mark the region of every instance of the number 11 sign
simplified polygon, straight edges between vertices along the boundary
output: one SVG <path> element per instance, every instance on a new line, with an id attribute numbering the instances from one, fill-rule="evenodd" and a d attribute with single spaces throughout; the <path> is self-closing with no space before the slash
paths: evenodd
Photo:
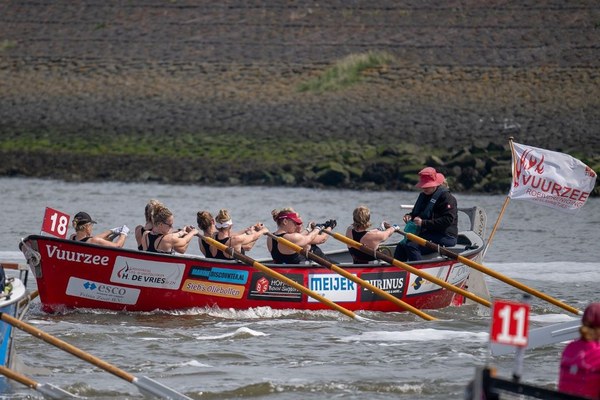
<path id="1" fill-rule="evenodd" d="M 493 305 L 493 310 L 491 331 L 490 340 L 496 343 L 521 347 L 527 346 L 528 342 L 528 330 L 530 306 L 526 303 L 519 303 L 500 300 L 496 300 Z"/>
<path id="2" fill-rule="evenodd" d="M 67 233 L 69 225 L 70 216 L 57 210 L 51 209 L 53 208 L 46 207 L 42 228 L 42 232 L 44 232 L 54 236 L 62 238 L 66 238 Z"/>

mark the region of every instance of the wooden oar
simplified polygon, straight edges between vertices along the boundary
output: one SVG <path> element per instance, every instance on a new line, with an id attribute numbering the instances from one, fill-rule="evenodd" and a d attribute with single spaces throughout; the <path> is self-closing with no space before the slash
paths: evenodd
<path id="1" fill-rule="evenodd" d="M 437 319 L 431 316 L 409 304 L 380 289 L 366 281 L 351 274 L 345 270 L 325 259 L 311 252 L 304 252 L 303 248 L 288 240 L 282 237 L 277 236 L 271 233 L 267 233 L 268 236 L 280 243 L 290 248 L 300 254 L 306 254 L 308 258 L 354 282 L 370 290 L 376 294 L 392 302 L 401 308 L 419 316 L 424 319 L 429 321 Z"/>
<path id="2" fill-rule="evenodd" d="M 402 232 L 398 232 L 405 236 L 410 240 L 422 246 L 432 250 L 446 257 L 457 260 L 468 266 L 508 284 L 525 292 L 537 297 L 577 315 L 582 315 L 581 311 L 539 291 L 510 278 L 487 267 L 438 245 L 413 234 L 400 231 Z"/>
<path id="3" fill-rule="evenodd" d="M 39 392 L 45 397 L 53 399 L 80 398 L 80 397 L 73 394 L 51 384 L 39 383 L 15 371 L 3 366 L 0 366 L 0 373 L 11 379 Z"/>
<path id="4" fill-rule="evenodd" d="M 138 378 L 86 352 L 47 333 L 5 313 L 0 313 L 0 319 L 44 341 L 76 356 L 108 372 L 137 386 L 142 393 L 148 393 L 157 397 L 165 399 L 178 400 L 190 400 L 192 399 L 162 384 L 147 377 Z"/>
<path id="5" fill-rule="evenodd" d="M 338 311 L 351 318 L 355 319 L 366 320 L 353 312 L 339 305 L 311 290 L 283 275 L 269 268 L 257 261 L 209 237 L 198 235 L 199 237 L 210 245 L 219 249 L 225 253 L 231 254 L 235 258 L 247 264 L 248 264 L 270 276 L 275 278 L 295 288 L 301 292 Z"/>
<path id="6" fill-rule="evenodd" d="M 348 245 L 370 255 L 375 255 L 376 258 L 387 262 L 399 268 L 404 269 L 424 279 L 447 289 L 470 299 L 478 303 L 487 307 L 491 307 L 491 302 L 463 289 L 451 284 L 432 275 L 398 260 L 377 250 L 371 248 L 361 243 L 357 242 L 352 239 L 340 234 L 323 230 L 327 234 Z"/>

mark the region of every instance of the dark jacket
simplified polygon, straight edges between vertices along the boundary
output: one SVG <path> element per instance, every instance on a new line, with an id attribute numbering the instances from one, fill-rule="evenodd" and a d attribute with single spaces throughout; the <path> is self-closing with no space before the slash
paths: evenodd
<path id="1" fill-rule="evenodd" d="M 431 195 L 420 194 L 410 214 L 412 218 L 419 216 L 423 221 L 421 227 L 421 233 L 428 232 L 438 232 L 454 238 L 458 237 L 458 226 L 457 203 L 456 198 L 446 189 L 441 186 Z M 442 192 L 433 206 L 431 215 L 426 215 L 426 210 L 427 206 L 436 192 L 442 190 Z"/>

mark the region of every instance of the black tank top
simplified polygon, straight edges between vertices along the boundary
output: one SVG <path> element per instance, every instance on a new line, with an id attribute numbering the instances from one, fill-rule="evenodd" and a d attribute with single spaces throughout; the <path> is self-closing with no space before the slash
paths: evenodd
<path id="1" fill-rule="evenodd" d="M 204 250 L 205 257 L 209 258 L 213 258 L 212 257 L 210 250 L 210 246 L 206 241 L 202 240 L 201 241 L 201 245 Z"/>
<path id="2" fill-rule="evenodd" d="M 140 235 L 143 239 L 143 235 L 146 230 L 142 225 L 140 232 Z M 141 243 L 138 246 L 138 250 L 143 250 L 143 247 Z"/>
<path id="3" fill-rule="evenodd" d="M 147 251 L 151 252 L 167 254 L 171 254 L 174 252 L 172 251 L 168 252 L 160 250 L 158 250 L 156 246 L 160 245 L 160 241 L 164 238 L 164 235 L 160 234 L 155 234 L 151 232 L 149 232 L 147 236 L 148 238 L 148 247 Z"/>
<path id="4" fill-rule="evenodd" d="M 268 239 L 271 240 L 271 255 L 273 259 L 274 263 L 281 264 L 303 264 L 306 258 L 297 253 L 289 254 L 282 254 L 279 250 L 277 241 L 271 238 Z M 282 237 L 286 234 L 284 233 L 280 234 L 274 236 Z"/>
<path id="5" fill-rule="evenodd" d="M 91 240 L 91 236 L 88 236 L 83 238 L 79 240 L 76 239 L 76 234 L 72 234 L 74 235 L 71 235 L 70 240 L 85 242 L 87 242 L 90 238 Z"/>
<path id="6" fill-rule="evenodd" d="M 230 260 L 233 258 L 228 257 L 224 252 L 219 249 L 217 249 L 217 252 L 213 258 L 217 259 Z M 215 240 L 224 245 L 229 241 L 230 237 L 227 237 L 219 240 L 217 236 L 215 236 Z"/>
<path id="7" fill-rule="evenodd" d="M 353 259 L 353 264 L 365 264 L 370 262 L 376 260 L 376 258 L 363 252 L 362 251 L 352 247 L 349 247 L 349 252 Z M 353 228 L 351 232 L 352 234 L 352 239 L 358 243 L 365 235 L 369 231 L 365 231 L 357 232 Z"/>

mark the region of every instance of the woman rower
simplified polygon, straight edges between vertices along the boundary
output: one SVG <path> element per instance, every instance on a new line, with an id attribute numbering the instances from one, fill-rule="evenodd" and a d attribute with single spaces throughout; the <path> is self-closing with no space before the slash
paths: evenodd
<path id="1" fill-rule="evenodd" d="M 75 234 L 71 235 L 70 239 L 73 240 L 110 247 L 123 247 L 127 236 L 129 232 L 129 228 L 125 225 L 124 226 L 105 231 L 97 235 L 93 235 L 93 225 L 97 223 L 91 217 L 87 212 L 78 212 L 74 217 L 72 223 L 75 230 Z M 117 240 L 113 242 L 114 238 Z"/>
<path id="2" fill-rule="evenodd" d="M 217 232 L 213 239 L 238 252 L 243 252 L 251 249 L 257 240 L 263 235 L 269 231 L 262 223 L 258 223 L 241 233 L 232 233 L 233 221 L 227 209 L 221 209 L 215 219 L 215 227 Z M 210 245 L 209 257 L 219 259 L 231 260 L 232 256 Z"/>
<path id="3" fill-rule="evenodd" d="M 143 234 L 147 231 L 151 231 L 153 227 L 152 220 L 152 211 L 155 206 L 162 203 L 155 199 L 151 199 L 146 205 L 144 210 L 145 218 L 145 224 L 136 226 L 135 231 L 135 237 L 139 250 L 143 250 L 142 242 Z"/>
<path id="4" fill-rule="evenodd" d="M 370 209 L 362 204 L 353 211 L 353 224 L 348 227 L 346 231 L 346 236 L 372 249 L 377 250 L 380 244 L 389 238 L 395 231 L 394 227 L 384 222 L 384 230 L 374 229 L 369 229 L 371 225 L 370 216 Z M 348 245 L 349 252 L 353 259 L 354 264 L 365 264 L 370 262 L 376 260 L 374 255 L 367 254 Z"/>
<path id="5" fill-rule="evenodd" d="M 178 231 L 173 231 L 174 218 L 173 214 L 167 207 L 162 204 L 158 204 L 153 207 L 152 216 L 152 221 L 153 227 L 151 231 L 144 232 L 142 240 L 142 244 L 143 250 L 152 252 L 172 254 L 176 252 L 183 254 L 186 252 L 190 242 L 193 237 L 198 234 L 198 230 L 190 226 L 186 226 L 182 229 Z"/>
<path id="6" fill-rule="evenodd" d="M 197 223 L 200 230 L 202 230 L 202 236 L 213 238 L 217 231 L 215 225 L 215 221 L 213 215 L 208 211 L 199 211 L 197 214 Z M 202 240 L 202 237 L 198 237 L 198 243 L 200 250 L 205 257 L 211 257 L 210 252 L 210 245 L 206 241 Z"/>
<path id="7" fill-rule="evenodd" d="M 285 208 L 280 210 L 273 210 L 272 215 L 274 220 L 277 224 L 277 230 L 272 233 L 276 236 L 281 237 L 303 248 L 307 251 L 311 250 L 311 245 L 315 248 L 326 241 L 328 236 L 321 233 L 321 229 L 314 229 L 314 224 L 310 223 L 313 229 L 309 231 L 302 228 L 303 222 L 299 215 L 291 208 Z M 279 246 L 279 243 L 268 237 L 267 246 L 275 263 L 282 264 L 299 264 L 304 263 L 307 259 L 292 249 L 284 245 Z M 331 226 L 324 229 L 332 230 Z"/>

